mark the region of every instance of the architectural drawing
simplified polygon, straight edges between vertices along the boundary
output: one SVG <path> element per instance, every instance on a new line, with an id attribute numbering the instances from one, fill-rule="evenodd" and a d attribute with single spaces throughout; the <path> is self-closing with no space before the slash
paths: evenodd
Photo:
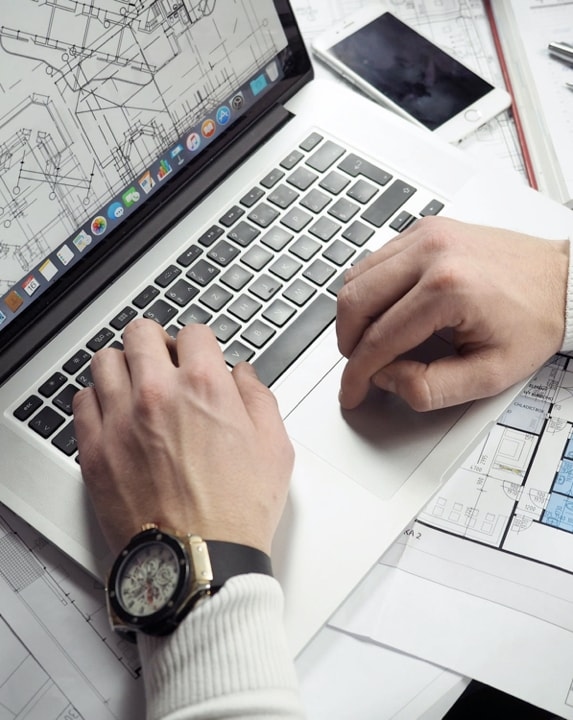
<path id="1" fill-rule="evenodd" d="M 77 0 L 0 0 L 0 295 L 21 278 L 34 265 L 66 239 L 102 205 L 156 159 L 199 118 L 222 101 L 258 68 L 286 45 L 271 0 L 258 0 L 256 9 L 250 0 L 239 0 L 231 4 L 218 0 L 189 0 L 175 3 L 164 0 L 93 0 L 84 3 Z M 220 42 L 223 33 L 233 41 Z M 230 23 L 234 33 L 224 32 Z"/>
<path id="2" fill-rule="evenodd" d="M 573 359 L 565 355 L 555 355 L 536 375 L 500 419 L 488 436 L 473 452 L 451 480 L 418 517 L 420 522 L 458 536 L 555 567 L 556 563 L 555 547 L 561 547 L 560 556 L 566 560 L 558 566 L 568 572 L 573 572 Z"/>

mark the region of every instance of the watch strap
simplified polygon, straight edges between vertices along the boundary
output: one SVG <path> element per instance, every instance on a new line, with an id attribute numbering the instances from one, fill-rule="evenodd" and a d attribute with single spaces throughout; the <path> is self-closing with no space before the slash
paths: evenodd
<path id="1" fill-rule="evenodd" d="M 261 550 L 248 546 L 236 543 L 216 540 L 206 540 L 213 576 L 213 580 L 211 584 L 211 594 L 218 591 L 229 578 L 238 575 L 252 573 L 264 574 L 273 576 L 271 558 Z"/>

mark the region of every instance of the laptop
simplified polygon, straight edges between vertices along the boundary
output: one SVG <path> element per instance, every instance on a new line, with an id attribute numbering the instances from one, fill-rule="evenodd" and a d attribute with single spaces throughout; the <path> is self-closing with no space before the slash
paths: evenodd
<path id="1" fill-rule="evenodd" d="M 442 483 L 461 455 L 503 410 L 513 393 L 439 412 L 418 415 L 390 394 L 373 393 L 359 409 L 343 414 L 336 400 L 344 361 L 338 352 L 334 327 L 336 296 L 346 268 L 424 215 L 438 213 L 563 238 L 573 230 L 572 214 L 498 171 L 487 167 L 349 90 L 313 78 L 313 69 L 287 0 L 216 2 L 167 3 L 155 1 L 54 5 L 23 0 L 4 4 L 0 40 L 0 459 L 0 500 L 88 570 L 101 578 L 111 560 L 91 510 L 80 473 L 70 402 L 78 388 L 91 384 L 90 361 L 97 349 L 121 342 L 122 329 L 135 317 L 149 317 L 173 336 L 188 323 L 204 322 L 214 330 L 229 366 L 248 359 L 276 395 L 297 455 L 289 501 L 273 547 L 273 565 L 285 591 L 287 630 L 294 654 L 300 651 Z M 429 352 L 443 352 L 447 343 L 437 336 Z"/>

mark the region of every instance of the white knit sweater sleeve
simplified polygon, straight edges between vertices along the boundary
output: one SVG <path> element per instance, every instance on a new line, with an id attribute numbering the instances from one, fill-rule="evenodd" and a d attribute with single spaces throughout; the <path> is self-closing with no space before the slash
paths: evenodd
<path id="1" fill-rule="evenodd" d="M 251 574 L 231 578 L 214 597 L 204 601 L 191 613 L 173 634 L 164 638 L 140 637 L 138 642 L 146 691 L 147 720 L 216 720 L 224 718 L 300 720 L 303 716 L 294 664 L 287 645 L 283 622 L 283 594 L 277 581 L 265 575 Z"/>
<path id="2" fill-rule="evenodd" d="M 573 351 L 573 256 L 572 258 L 573 250 L 572 244 L 573 242 L 573 236 L 571 236 L 569 240 L 570 246 L 568 278 L 566 300 L 565 325 L 565 331 L 561 351 Z"/>

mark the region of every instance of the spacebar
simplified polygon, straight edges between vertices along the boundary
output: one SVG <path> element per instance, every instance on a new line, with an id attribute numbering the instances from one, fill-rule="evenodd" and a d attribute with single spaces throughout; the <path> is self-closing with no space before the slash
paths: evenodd
<path id="1" fill-rule="evenodd" d="M 330 324 L 336 317 L 336 300 L 325 295 L 319 295 L 271 345 L 254 361 L 253 365 L 261 382 L 270 387 L 280 376 L 311 344 Z"/>

